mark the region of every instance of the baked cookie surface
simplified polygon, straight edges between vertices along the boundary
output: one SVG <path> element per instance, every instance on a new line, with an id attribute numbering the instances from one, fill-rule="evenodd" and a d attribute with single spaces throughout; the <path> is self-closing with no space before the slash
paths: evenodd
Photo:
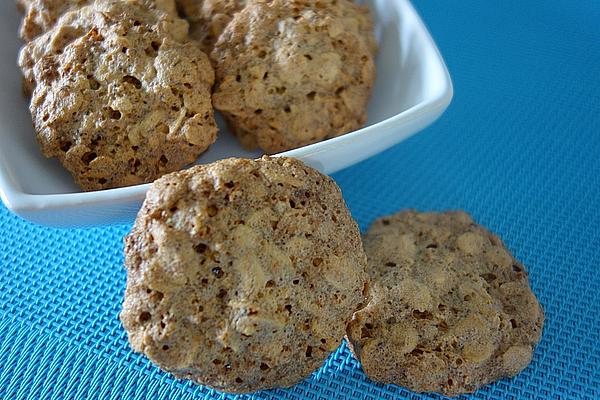
<path id="1" fill-rule="evenodd" d="M 269 154 L 298 147 L 352 131 L 363 126 L 367 119 L 366 107 L 375 78 L 373 26 L 369 9 L 347 0 L 274 0 L 251 2 L 234 16 L 217 42 L 211 55 L 216 72 L 216 82 L 213 100 L 216 109 L 220 110 L 245 146 L 251 148 L 258 146 Z"/>
<path id="2" fill-rule="evenodd" d="M 210 54 L 217 40 L 235 14 L 244 8 L 249 0 L 177 0 L 177 6 L 182 16 L 190 22 L 190 35 L 193 39 L 198 41 L 203 51 Z"/>
<path id="3" fill-rule="evenodd" d="M 76 10 L 81 7 L 91 4 L 94 0 L 17 0 L 17 6 L 25 14 L 20 28 L 20 35 L 23 40 L 29 41 L 51 29 L 63 14 Z M 175 4 L 175 0 L 138 0 L 151 9 L 158 9 L 175 15 L 176 11 Z M 131 0 L 120 0 L 126 2 Z M 104 0 L 95 0 L 100 2 Z"/>
<path id="4" fill-rule="evenodd" d="M 375 221 L 363 239 L 368 259 L 368 270 L 371 279 L 370 300 L 367 306 L 355 314 L 348 330 L 349 341 L 366 374 L 375 381 L 397 384 L 419 392 L 430 391 L 452 396 L 473 391 L 485 384 L 503 377 L 515 376 L 529 364 L 535 346 L 541 336 L 544 318 L 543 311 L 529 286 L 525 267 L 513 258 L 498 237 L 474 223 L 470 216 L 463 212 L 423 213 L 405 211 Z"/>
<path id="5" fill-rule="evenodd" d="M 186 41 L 188 25 L 185 21 L 162 12 L 149 9 L 140 1 L 102 1 L 65 14 L 50 31 L 26 45 L 21 52 L 20 62 L 26 76 L 31 79 L 33 90 L 30 109 L 38 141 L 46 157 L 57 157 L 84 190 L 94 190 L 132 185 L 151 181 L 164 174 L 181 168 L 191 163 L 215 141 L 217 129 L 210 94 L 214 73 L 207 57 L 194 43 Z"/>
<path id="6" fill-rule="evenodd" d="M 121 9 L 125 5 L 131 5 L 135 8 L 144 8 L 148 13 L 155 16 L 166 13 L 173 23 L 169 24 L 169 29 L 182 41 L 187 34 L 189 26 L 186 21 L 176 18 L 175 0 L 19 0 L 17 4 L 19 8 L 23 8 L 24 16 L 21 25 L 21 37 L 28 43 L 21 49 L 18 62 L 24 76 L 23 88 L 25 96 L 30 96 L 35 86 L 35 82 L 33 70 L 35 63 L 46 55 L 63 51 L 63 47 L 78 34 L 92 28 L 91 13 L 105 10 L 116 3 L 123 3 Z M 52 33 L 39 38 L 50 30 Z"/>
<path id="7" fill-rule="evenodd" d="M 177 376 L 227 392 L 239 393 L 293 385 L 321 366 L 326 357 L 340 345 L 352 314 L 365 299 L 366 261 L 358 229 L 347 210 L 339 189 L 333 180 L 293 159 L 264 157 L 260 160 L 227 159 L 164 176 L 152 185 L 132 230 L 126 239 L 125 257 L 128 279 L 121 318 L 134 350 L 146 354 L 155 364 Z"/>

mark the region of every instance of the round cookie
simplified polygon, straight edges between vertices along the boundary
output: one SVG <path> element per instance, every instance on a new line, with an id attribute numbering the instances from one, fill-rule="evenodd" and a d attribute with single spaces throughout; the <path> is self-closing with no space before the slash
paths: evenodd
<path id="1" fill-rule="evenodd" d="M 375 221 L 363 239 L 368 259 L 368 270 L 371 279 L 369 304 L 355 314 L 347 330 L 351 348 L 369 377 L 378 382 L 397 384 L 419 392 L 436 392 L 451 396 L 474 391 L 483 385 L 504 377 L 514 376 L 528 365 L 543 328 L 544 313 L 529 285 L 524 266 L 513 258 L 499 238 L 477 224 L 465 212 L 427 213 L 406 211 Z"/>
<path id="2" fill-rule="evenodd" d="M 192 162 L 214 142 L 217 130 L 210 95 L 214 74 L 207 57 L 193 42 L 186 42 L 187 22 L 162 12 L 150 10 L 142 3 L 134 1 L 102 1 L 66 14 L 53 28 L 24 47 L 20 59 L 22 67 L 32 65 L 34 88 L 30 108 L 38 140 L 46 157 L 57 157 L 84 190 L 93 190 L 125 186 L 152 181 L 163 174 L 179 169 Z"/>
<path id="3" fill-rule="evenodd" d="M 258 146 L 268 153 L 276 153 L 347 133 L 363 126 L 367 119 L 367 104 L 375 78 L 373 26 L 369 9 L 347 0 L 275 0 L 252 2 L 234 16 L 217 42 L 211 55 L 216 73 L 216 82 L 213 98 L 214 107 L 221 111 L 244 145 L 250 148 Z"/>
<path id="4" fill-rule="evenodd" d="M 339 346 L 353 313 L 366 298 L 366 260 L 358 228 L 346 207 L 339 189 L 332 179 L 294 159 L 264 157 L 260 160 L 228 159 L 163 176 L 152 185 L 132 230 L 126 239 L 125 256 L 128 278 L 121 318 L 134 351 L 142 352 L 163 369 L 183 378 L 227 392 L 240 393 L 293 385 L 321 366 L 326 357 Z"/>
<path id="5" fill-rule="evenodd" d="M 93 0 L 17 0 L 17 4 L 20 10 L 25 14 L 20 29 L 20 35 L 23 40 L 29 41 L 51 29 L 60 17 L 67 12 L 76 10 L 93 2 Z M 174 0 L 142 0 L 143 4 L 152 9 L 159 9 L 175 15 L 176 11 Z M 120 0 L 124 2 L 129 0 Z"/>
<path id="6" fill-rule="evenodd" d="M 247 0 L 177 0 L 177 6 L 181 13 L 190 23 L 190 36 L 199 43 L 203 51 L 210 55 L 215 43 L 235 14 L 245 7 Z"/>

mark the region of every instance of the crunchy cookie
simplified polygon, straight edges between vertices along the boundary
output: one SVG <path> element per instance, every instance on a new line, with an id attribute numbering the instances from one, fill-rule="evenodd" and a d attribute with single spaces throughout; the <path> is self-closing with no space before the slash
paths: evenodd
<path id="1" fill-rule="evenodd" d="M 397 384 L 418 392 L 431 391 L 451 396 L 474 391 L 483 385 L 503 377 L 514 376 L 529 364 L 535 346 L 541 335 L 544 318 L 543 311 L 530 288 L 524 266 L 513 258 L 498 237 L 474 223 L 470 216 L 463 212 L 423 213 L 405 211 L 376 221 L 363 238 L 371 281 L 371 299 L 366 307 L 355 314 L 348 330 L 349 341 L 366 374 L 375 381 Z"/>
<path id="2" fill-rule="evenodd" d="M 215 43 L 235 14 L 245 7 L 247 0 L 177 0 L 177 5 L 180 12 L 190 23 L 190 36 L 194 39 L 198 41 L 203 51 L 210 54 Z"/>
<path id="3" fill-rule="evenodd" d="M 19 55 L 19 65 L 22 69 L 24 78 L 23 87 L 25 96 L 30 96 L 35 86 L 33 70 L 35 63 L 49 53 L 57 53 L 63 51 L 63 47 L 77 35 L 86 30 L 92 29 L 90 12 L 99 11 L 113 3 L 131 4 L 135 7 L 146 7 L 148 12 L 158 15 L 163 11 L 173 17 L 177 15 L 174 0 L 96 0 L 95 2 L 98 7 L 93 7 L 94 0 L 18 0 L 19 8 L 24 7 L 25 16 L 21 25 L 21 35 L 24 40 L 30 42 L 37 38 L 36 42 L 26 44 L 22 49 Z M 172 19 L 177 23 L 172 23 L 170 28 L 181 41 L 188 33 L 188 24 L 184 20 Z M 43 34 L 53 29 L 53 34 L 38 38 Z"/>
<path id="4" fill-rule="evenodd" d="M 215 108 L 221 111 L 244 145 L 251 148 L 257 145 L 269 154 L 294 148 L 346 133 L 363 126 L 367 118 L 366 108 L 375 76 L 373 27 L 369 9 L 346 0 L 274 0 L 270 2 L 258 1 L 252 2 L 234 16 L 217 42 L 211 55 L 216 69 L 216 82 L 213 100 Z"/>
<path id="5" fill-rule="evenodd" d="M 20 29 L 20 35 L 23 40 L 29 41 L 51 29 L 60 17 L 67 12 L 76 10 L 95 1 L 93 0 L 17 0 L 17 4 L 20 10 L 25 14 Z M 176 12 L 174 0 L 146 0 L 142 3 L 151 9 L 159 9 L 174 15 Z M 99 2 L 104 0 L 95 0 Z M 124 2 L 129 0 L 120 0 Z"/>
<path id="6" fill-rule="evenodd" d="M 259 160 L 227 159 L 164 176 L 152 185 L 131 232 L 126 238 L 125 257 L 128 279 L 121 318 L 134 351 L 145 353 L 154 363 L 177 376 L 227 392 L 240 393 L 295 384 L 318 368 L 330 353 L 338 347 L 345 334 L 345 328 L 353 313 L 365 299 L 366 260 L 357 226 L 346 207 L 339 189 L 332 179 L 294 159 L 264 157 Z"/>
<path id="7" fill-rule="evenodd" d="M 21 61 L 34 59 L 33 78 L 35 85 L 30 107 L 38 140 L 46 157 L 57 157 L 84 190 L 104 189 L 148 182 L 191 163 L 215 141 L 217 129 L 209 95 L 215 76 L 208 58 L 192 42 L 185 42 L 187 35 L 187 22 L 163 13 L 150 10 L 142 3 L 131 1 L 103 1 L 66 14 L 53 29 L 28 44 L 22 51 Z"/>

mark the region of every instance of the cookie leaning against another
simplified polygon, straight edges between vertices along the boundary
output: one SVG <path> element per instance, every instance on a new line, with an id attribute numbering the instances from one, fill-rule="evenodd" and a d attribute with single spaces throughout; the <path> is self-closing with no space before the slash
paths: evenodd
<path id="1" fill-rule="evenodd" d="M 35 44 L 26 44 L 20 53 L 18 62 L 24 74 L 23 89 L 25 96 L 31 96 L 35 85 L 33 69 L 36 62 L 48 54 L 63 51 L 63 46 L 79 34 L 73 29 L 91 29 L 88 19 L 90 10 L 101 10 L 107 7 L 112 3 L 120 2 L 126 4 L 131 4 L 135 7 L 145 7 L 149 14 L 158 15 L 165 12 L 175 23 L 170 23 L 169 29 L 181 40 L 187 35 L 188 25 L 185 21 L 178 19 L 174 0 L 21 0 L 17 0 L 17 5 L 25 13 L 20 28 L 20 36 L 25 42 L 30 42 L 52 30 L 54 35 L 45 35 L 45 39 L 38 39 Z"/>
<path id="2" fill-rule="evenodd" d="M 209 54 L 212 50 L 215 43 L 235 14 L 244 8 L 249 0 L 176 0 L 178 8 L 183 17 L 187 19 L 190 23 L 190 36 L 200 44 L 202 50 Z"/>
<path id="3" fill-rule="evenodd" d="M 81 7 L 91 4 L 94 0 L 17 0 L 17 6 L 25 14 L 20 28 L 20 35 L 23 40 L 29 41 L 51 29 L 62 15 L 70 11 L 74 11 Z M 164 11 L 176 16 L 175 0 L 144 0 L 144 4 L 151 9 L 156 9 Z M 120 0 L 124 2 L 129 0 Z"/>
<path id="4" fill-rule="evenodd" d="M 214 107 L 221 111 L 244 145 L 250 148 L 258 146 L 269 154 L 298 147 L 347 133 L 363 126 L 367 119 L 366 109 L 375 77 L 374 53 L 375 45 L 370 9 L 346 0 L 274 0 L 251 2 L 234 16 L 221 35 L 211 54 L 216 74 L 216 82 L 213 97 Z"/>
<path id="5" fill-rule="evenodd" d="M 134 350 L 145 354 L 163 369 L 183 378 L 227 392 L 240 393 L 293 385 L 320 367 L 327 356 L 340 345 L 353 312 L 365 301 L 366 261 L 358 228 L 346 207 L 339 189 L 332 179 L 294 159 L 265 157 L 259 160 L 228 159 L 163 176 L 152 185 L 131 232 L 126 238 L 125 261 L 128 272 L 127 286 L 121 318 Z"/>
<path id="6" fill-rule="evenodd" d="M 50 31 L 30 42 L 21 50 L 20 63 L 26 78 L 34 88 L 30 109 L 37 138 L 46 157 L 57 157 L 84 190 L 95 190 L 125 186 L 152 181 L 163 174 L 179 169 L 191 163 L 215 141 L 217 132 L 210 92 L 214 79 L 214 73 L 206 55 L 193 43 L 187 41 L 187 22 L 163 12 L 149 9 L 143 1 L 107 1 L 95 3 L 64 15 Z"/>
<path id="7" fill-rule="evenodd" d="M 512 257 L 499 238 L 475 223 L 464 212 L 424 213 L 406 211 L 375 221 L 363 239 L 368 258 L 368 269 L 371 279 L 371 298 L 367 306 L 355 314 L 347 332 L 350 344 L 367 375 L 375 381 L 397 384 L 418 392 L 431 391 L 451 396 L 474 391 L 483 385 L 503 377 L 515 376 L 529 364 L 535 346 L 540 339 L 544 318 L 543 311 L 529 286 L 525 267 Z"/>

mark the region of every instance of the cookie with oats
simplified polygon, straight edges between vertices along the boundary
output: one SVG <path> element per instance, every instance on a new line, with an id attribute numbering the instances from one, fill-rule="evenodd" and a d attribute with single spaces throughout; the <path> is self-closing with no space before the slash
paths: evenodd
<path id="1" fill-rule="evenodd" d="M 33 92 L 30 109 L 38 141 L 46 157 L 57 157 L 84 190 L 97 190 L 150 182 L 166 173 L 177 170 L 193 162 L 215 141 L 217 131 L 210 93 L 214 78 L 214 72 L 206 55 L 193 43 L 187 41 L 187 23 L 177 17 L 150 9 L 138 1 L 107 1 L 96 3 L 66 14 L 50 31 L 26 45 L 21 53 L 21 60 L 32 60 L 31 77 Z"/>
<path id="2" fill-rule="evenodd" d="M 270 154 L 302 146 L 347 133 L 365 125 L 367 118 L 367 105 L 375 77 L 373 26 L 369 9 L 347 0 L 275 0 L 252 2 L 236 14 L 220 36 L 211 54 L 216 73 L 216 82 L 213 98 L 215 108 L 220 110 L 243 144 L 249 148 L 258 147 Z"/>
<path id="3" fill-rule="evenodd" d="M 95 0 L 17 0 L 17 6 L 25 14 L 20 28 L 20 35 L 23 40 L 28 41 L 32 40 L 36 37 L 48 31 L 54 26 L 61 16 L 70 11 L 73 11 L 90 4 Z M 176 16 L 175 0 L 141 0 L 144 5 L 153 10 L 161 10 Z M 124 2 L 129 0 L 120 0 Z"/>
<path id="4" fill-rule="evenodd" d="M 511 255 L 499 238 L 474 222 L 468 214 L 462 212 L 424 213 L 405 211 L 376 220 L 364 237 L 364 244 L 368 259 L 368 270 L 371 279 L 370 300 L 366 307 L 355 314 L 348 330 L 349 342 L 365 373 L 375 381 L 400 385 L 419 392 L 436 392 L 451 396 L 471 392 L 495 380 L 516 375 L 528 365 L 542 332 L 544 313 L 529 286 L 525 267 Z"/>
<path id="5" fill-rule="evenodd" d="M 265 157 L 259 160 L 227 159 L 164 176 L 152 185 L 131 232 L 126 238 L 125 257 L 128 279 L 121 318 L 134 350 L 143 353 L 163 369 L 183 378 L 227 392 L 240 393 L 293 385 L 319 368 L 328 355 L 340 345 L 352 313 L 365 301 L 366 261 L 358 228 L 346 207 L 339 189 L 332 179 L 294 159 Z"/>
<path id="6" fill-rule="evenodd" d="M 177 0 L 177 6 L 182 16 L 190 22 L 190 36 L 199 43 L 203 51 L 210 54 L 217 40 L 235 14 L 244 8 L 249 0 Z"/>

